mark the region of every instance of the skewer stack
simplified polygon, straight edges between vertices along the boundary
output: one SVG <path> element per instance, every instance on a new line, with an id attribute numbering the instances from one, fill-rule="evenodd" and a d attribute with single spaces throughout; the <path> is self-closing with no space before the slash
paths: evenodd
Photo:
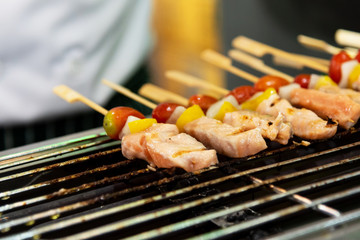
<path id="1" fill-rule="evenodd" d="M 261 132 L 259 123 L 254 127 L 255 131 L 247 129 L 234 128 L 225 123 L 218 132 L 220 121 L 201 115 L 184 123 L 180 128 L 195 138 L 199 141 L 199 148 L 189 150 L 189 145 L 185 146 L 187 152 L 203 152 L 207 151 L 205 147 L 216 149 L 217 153 L 226 155 L 230 157 L 246 157 L 265 149 L 266 145 Z M 238 49 L 245 50 L 261 58 L 265 54 L 270 54 L 294 63 L 311 68 L 323 73 L 327 73 L 330 61 L 302 55 L 289 53 L 241 36 L 234 39 L 233 43 L 237 50 L 231 50 L 229 54 L 230 58 L 210 50 L 203 51 L 201 58 L 256 85 L 259 81 L 259 78 L 232 65 L 232 59 L 245 63 L 257 70 L 267 74 L 280 76 L 290 82 L 294 81 L 293 77 L 265 65 L 263 61 L 240 51 Z M 187 163 L 182 165 L 169 156 L 174 156 L 174 151 L 165 156 L 166 148 L 159 147 L 168 139 L 172 139 L 182 133 L 176 132 L 163 138 L 151 139 L 151 143 L 158 147 L 153 147 L 150 155 L 150 144 L 146 145 L 146 150 L 129 154 L 127 150 L 132 148 L 135 142 L 144 149 L 143 142 L 155 133 L 147 129 L 155 129 L 154 124 L 150 125 L 134 134 L 128 132 L 123 139 L 124 156 L 130 158 L 141 158 L 149 162 L 149 167 L 180 167 L 188 171 L 195 171 L 216 164 L 218 159 L 214 157 L 214 150 L 209 152 L 211 156 L 209 161 L 205 164 L 196 162 L 203 157 L 193 155 Z M 264 116 L 259 117 L 269 125 L 273 125 L 276 121 L 279 127 L 283 121 L 290 122 L 292 127 L 299 128 L 298 120 L 305 115 L 319 118 L 313 113 L 309 114 L 304 112 L 309 110 L 298 110 L 275 94 L 270 101 L 266 99 L 259 102 L 254 110 L 263 108 L 263 112 L 275 118 L 265 120 Z M 175 71 L 170 71 L 165 74 L 169 79 L 177 81 L 190 87 L 197 87 L 213 91 L 224 96 L 232 92 L 189 75 Z M 164 102 L 173 101 L 187 107 L 189 101 L 181 96 L 177 96 L 151 84 L 147 84 L 140 89 L 140 93 L 156 102 Z M 69 102 L 81 101 L 102 114 L 106 115 L 108 111 L 68 88 L 62 86 L 54 89 L 55 93 Z M 353 104 L 357 115 L 343 124 L 337 118 L 335 124 L 330 118 L 322 128 L 330 129 L 331 133 L 323 135 L 319 134 L 320 138 L 329 138 L 335 134 L 338 121 L 343 128 L 348 129 L 355 124 L 360 116 L 360 104 Z M 108 81 L 104 80 L 104 84 L 154 110 L 159 106 L 127 90 Z M 244 132 L 253 134 L 239 139 L 230 150 L 226 150 L 218 144 L 227 138 L 227 135 L 239 135 Z M 285 101 L 286 111 L 280 110 L 281 106 L 274 112 L 267 109 L 276 109 L 272 106 Z M 229 112 L 239 111 L 246 103 L 232 108 L 227 108 Z M 310 45 L 309 38 L 299 37 L 300 42 Z M 286 113 L 290 110 L 301 114 L 294 117 Z M 175 120 L 176 124 L 186 110 L 184 109 Z M 321 106 L 319 115 L 325 119 L 329 117 L 328 112 L 321 116 Z M 179 145 L 180 142 L 167 142 L 170 146 Z M 218 101 L 223 105 L 228 101 L 224 98 Z M 328 51 L 335 51 L 337 48 L 327 46 Z M 319 139 L 307 135 L 303 135 L 307 139 Z M 127 139 L 131 139 L 131 144 L 126 148 Z M 196 140 L 191 138 L 191 143 L 194 147 Z M 156 154 L 161 156 L 165 161 L 161 162 Z M 321 102 L 321 100 L 313 98 L 314 102 Z M 295 130 L 298 136 L 302 137 L 298 130 Z M 219 120 L 224 120 L 225 112 Z M 317 107 L 306 106 L 312 110 Z M 137 134 L 141 137 L 132 139 Z M 273 141 L 276 137 L 268 138 Z M 333 109 L 340 106 L 331 106 Z M 291 90 L 294 92 L 303 90 Z M 217 139 L 216 143 L 212 139 Z"/>

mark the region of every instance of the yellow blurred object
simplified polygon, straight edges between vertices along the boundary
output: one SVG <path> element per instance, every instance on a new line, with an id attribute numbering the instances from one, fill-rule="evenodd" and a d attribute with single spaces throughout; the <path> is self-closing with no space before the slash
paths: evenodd
<path id="1" fill-rule="evenodd" d="M 267 99 L 274 94 L 276 94 L 277 93 L 275 89 L 273 88 L 267 88 L 263 93 L 256 97 L 250 99 L 244 102 L 241 106 L 242 109 L 257 111 L 256 110 L 259 104 L 263 101 Z"/>
<path id="2" fill-rule="evenodd" d="M 176 124 L 180 132 L 183 132 L 183 129 L 186 124 L 197 119 L 205 116 L 204 112 L 202 110 L 199 105 L 193 105 L 185 110 L 180 116 L 177 121 Z"/>
<path id="3" fill-rule="evenodd" d="M 237 108 L 234 106 L 229 102 L 225 101 L 221 106 L 218 112 L 214 117 L 214 119 L 216 119 L 222 121 L 223 121 L 224 117 L 227 112 L 232 112 L 237 111 Z"/>
<path id="4" fill-rule="evenodd" d="M 360 64 L 357 64 L 353 69 L 349 76 L 348 83 L 348 85 L 351 89 L 353 84 L 353 83 L 359 80 L 360 80 Z"/>
<path id="5" fill-rule="evenodd" d="M 219 22 L 219 12 L 220 1 L 216 0 L 179 0 L 175 1 L 161 0 L 153 0 L 153 26 L 155 34 L 155 46 L 151 58 L 151 71 L 152 82 L 164 88 L 187 97 L 195 93 L 186 92 L 187 87 L 167 80 L 164 73 L 169 70 L 178 70 L 203 79 L 219 86 L 224 86 L 224 79 L 225 73 L 220 69 L 205 62 L 200 59 L 200 54 L 203 50 L 208 48 L 221 51 L 221 22 Z"/>
<path id="6" fill-rule="evenodd" d="M 317 90 L 324 86 L 338 86 L 329 76 L 325 75 L 324 75 L 320 77 L 317 81 L 314 88 L 315 89 Z"/>
<path id="7" fill-rule="evenodd" d="M 144 118 L 146 119 L 141 119 L 129 122 L 128 124 L 131 134 L 143 131 L 150 127 L 154 124 L 157 123 L 157 120 L 153 118 Z"/>

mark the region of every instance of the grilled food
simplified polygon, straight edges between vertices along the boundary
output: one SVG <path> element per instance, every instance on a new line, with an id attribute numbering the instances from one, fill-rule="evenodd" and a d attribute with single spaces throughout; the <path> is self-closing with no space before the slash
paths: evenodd
<path id="1" fill-rule="evenodd" d="M 144 131 L 127 135 L 122 138 L 122 152 L 125 157 L 129 159 L 142 159 L 148 162 L 153 167 L 165 168 L 178 167 L 190 172 L 205 168 L 218 163 L 217 155 L 215 150 L 207 150 L 205 146 L 194 138 L 184 133 L 179 133 L 178 128 L 172 124 L 155 124 Z"/>

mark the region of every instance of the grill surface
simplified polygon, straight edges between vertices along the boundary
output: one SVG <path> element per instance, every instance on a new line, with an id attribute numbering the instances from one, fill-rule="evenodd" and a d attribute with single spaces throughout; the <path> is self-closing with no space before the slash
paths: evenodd
<path id="1" fill-rule="evenodd" d="M 249 158 L 231 159 L 219 156 L 220 164 L 194 173 L 187 173 L 180 169 L 159 169 L 155 171 L 148 170 L 145 160 L 127 160 L 122 156 L 120 142 L 110 140 L 102 133 L 74 139 L 30 150 L 17 154 L 0 157 L 0 220 L 1 237 L 12 239 L 52 239 L 56 238 L 73 239 L 133 239 L 152 238 L 163 239 L 171 237 L 177 239 L 191 238 L 196 239 L 261 239 L 265 238 L 284 239 L 297 238 L 304 239 L 320 237 L 327 235 L 340 237 L 357 231 L 360 220 L 360 204 L 358 200 L 360 195 L 360 132 L 358 127 L 348 132 L 339 132 L 332 140 L 312 142 L 308 147 L 294 143 L 284 146 L 273 144 L 267 150 Z"/>

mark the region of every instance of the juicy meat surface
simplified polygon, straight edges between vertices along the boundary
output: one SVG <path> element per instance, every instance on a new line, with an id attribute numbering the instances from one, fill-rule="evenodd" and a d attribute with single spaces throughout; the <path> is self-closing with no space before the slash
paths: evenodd
<path id="1" fill-rule="evenodd" d="M 194 137 L 201 142 L 206 146 L 214 149 L 219 153 L 229 157 L 237 158 L 244 157 L 255 154 L 267 148 L 266 142 L 262 136 L 260 129 L 256 128 L 251 130 L 245 131 L 241 130 L 241 128 L 234 127 L 212 118 L 203 117 L 186 124 L 184 127 L 185 132 Z"/>
<path id="2" fill-rule="evenodd" d="M 180 133 L 175 125 L 171 124 L 154 124 L 153 126 L 142 132 L 137 133 L 124 136 L 122 140 L 122 152 L 125 157 L 129 159 L 136 159 L 136 158 L 145 160 L 152 166 L 163 168 L 179 167 L 186 171 L 191 172 L 205 168 L 218 163 L 217 155 L 215 150 L 207 150 L 205 146 L 194 138 L 184 133 Z"/>
<path id="3" fill-rule="evenodd" d="M 313 111 L 321 117 L 325 119 L 331 119 L 338 122 L 339 126 L 345 129 L 349 129 L 356 124 L 360 116 L 360 105 L 352 100 L 348 96 L 342 95 L 336 95 L 310 89 L 305 89 L 299 88 L 292 91 L 290 100 L 292 104 L 306 108 Z"/>
<path id="4" fill-rule="evenodd" d="M 281 98 L 276 94 L 267 99 L 260 103 L 256 111 L 263 114 L 268 114 L 273 116 L 277 116 L 280 112 L 285 116 L 285 120 L 291 123 L 292 128 L 295 135 L 302 138 L 312 140 L 329 138 L 335 135 L 337 130 L 337 124 L 322 119 L 312 111 L 304 108 L 300 109 L 294 107 L 286 100 Z"/>
<path id="5" fill-rule="evenodd" d="M 271 140 L 272 141 L 276 141 L 280 143 L 285 145 L 292 136 L 292 130 L 291 125 L 287 122 L 285 122 L 285 118 L 283 114 L 279 113 L 277 117 L 271 116 L 272 115 L 261 114 L 254 111 L 242 110 L 231 112 L 226 113 L 224 117 L 223 122 L 232 126 L 237 127 L 244 131 L 250 130 L 255 128 L 259 128 L 263 137 Z"/>
<path id="6" fill-rule="evenodd" d="M 360 104 L 360 92 L 356 91 L 352 89 L 345 88 L 341 88 L 336 86 L 323 86 L 318 90 L 327 93 L 329 93 L 337 95 L 343 95 L 347 96 L 354 101 Z"/>

